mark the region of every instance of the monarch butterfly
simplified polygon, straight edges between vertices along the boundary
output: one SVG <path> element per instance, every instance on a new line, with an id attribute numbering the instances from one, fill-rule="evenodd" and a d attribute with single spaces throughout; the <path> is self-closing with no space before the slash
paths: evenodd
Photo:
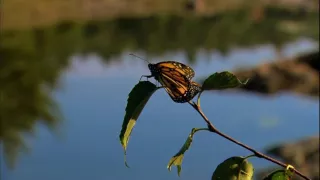
<path id="1" fill-rule="evenodd" d="M 153 64 L 144 59 L 141 58 L 133 54 L 129 54 L 139 58 L 148 62 L 148 67 L 152 75 L 144 75 L 139 78 L 145 77 L 149 78 L 154 77 L 164 88 L 174 102 L 180 103 L 184 103 L 189 101 L 193 99 L 201 90 L 201 86 L 192 80 L 195 74 L 194 70 L 190 67 L 184 64 L 178 62 L 172 61 L 166 61 Z"/>

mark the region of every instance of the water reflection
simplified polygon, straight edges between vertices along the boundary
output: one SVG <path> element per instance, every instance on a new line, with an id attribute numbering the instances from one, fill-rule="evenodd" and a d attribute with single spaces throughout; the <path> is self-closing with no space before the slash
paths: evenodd
<path id="1" fill-rule="evenodd" d="M 110 65 L 94 75 L 81 71 L 76 76 L 73 72 L 69 72 L 63 77 L 64 83 L 63 91 L 57 92 L 55 96 L 61 107 L 66 119 L 64 125 L 67 130 L 64 142 L 58 141 L 45 130 L 38 127 L 40 131 L 33 146 L 33 154 L 20 158 L 18 167 L 13 171 L 8 172 L 7 180 L 21 180 L 44 179 L 48 180 L 65 179 L 95 179 L 99 180 L 110 179 L 173 179 L 179 179 L 174 171 L 170 173 L 166 170 L 166 165 L 171 156 L 178 151 L 192 127 L 204 127 L 204 123 L 197 113 L 187 104 L 181 104 L 173 103 L 165 91 L 159 91 L 153 95 L 139 119 L 131 137 L 128 150 L 128 158 L 130 169 L 125 168 L 123 161 L 123 151 L 119 141 L 118 136 L 121 126 L 128 93 L 137 82 L 143 71 L 148 71 L 144 62 L 134 64 L 130 61 L 124 61 L 123 63 Z M 238 93 L 208 92 L 203 94 L 202 105 L 204 111 L 214 124 L 224 132 L 260 150 L 268 144 L 291 140 L 319 132 L 318 109 L 318 100 L 309 100 L 290 94 L 284 94 L 270 98 Z M 195 137 L 193 146 L 187 154 L 183 163 L 182 179 L 190 180 L 198 178 L 203 179 L 208 179 L 216 165 L 227 157 L 234 155 L 245 155 L 249 153 L 243 149 L 233 145 L 221 138 L 207 133 L 200 133 Z M 202 70 L 205 66 L 209 69 L 229 69 L 232 64 L 231 60 L 209 64 L 197 64 L 192 67 Z M 85 59 L 79 59 L 78 69 L 85 69 L 89 67 L 93 71 L 102 67 L 103 63 L 99 64 L 93 61 L 100 58 L 90 56 L 85 63 L 79 64 Z M 264 117 L 275 117 L 280 120 L 272 127 L 263 126 L 261 122 Z M 254 163 L 257 169 L 271 164 L 258 158 Z M 255 51 L 248 51 L 244 54 L 251 60 L 257 59 Z M 167 57 L 178 59 L 182 58 L 177 52 Z M 251 138 L 253 133 L 256 138 Z M 266 51 L 267 47 L 260 51 Z M 126 76 L 122 75 L 123 70 Z M 270 54 L 265 52 L 261 54 Z"/>
<path id="2" fill-rule="evenodd" d="M 0 105 L 1 119 L 1 124 L 0 139 L 3 144 L 4 152 L 7 164 L 13 168 L 16 157 L 23 148 L 24 151 L 28 147 L 24 142 L 23 135 L 32 135 L 34 132 L 35 124 L 42 123 L 51 128 L 55 127 L 57 125 L 59 112 L 55 103 L 50 94 L 50 92 L 56 85 L 58 77 L 59 69 L 47 60 L 41 57 L 41 54 L 30 53 L 25 49 L 16 49 L 5 47 L 0 47 L 0 53 L 2 57 L 0 63 L 0 80 L 1 84 L 0 97 L 1 101 Z"/>

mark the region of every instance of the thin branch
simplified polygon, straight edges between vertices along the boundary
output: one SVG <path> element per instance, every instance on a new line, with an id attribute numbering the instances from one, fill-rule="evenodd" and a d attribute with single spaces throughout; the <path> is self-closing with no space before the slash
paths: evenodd
<path id="1" fill-rule="evenodd" d="M 221 132 L 213 125 L 205 115 L 201 109 L 200 104 L 197 104 L 193 102 L 189 102 L 189 103 L 202 117 L 205 120 L 210 131 L 217 134 L 230 141 L 252 152 L 255 156 L 268 160 L 285 168 L 290 164 L 286 164 L 280 161 L 270 157 L 260 152 L 259 152 L 252 148 L 246 145 Z M 312 180 L 306 176 L 299 171 L 294 168 L 293 171 L 300 176 L 306 180 Z"/>

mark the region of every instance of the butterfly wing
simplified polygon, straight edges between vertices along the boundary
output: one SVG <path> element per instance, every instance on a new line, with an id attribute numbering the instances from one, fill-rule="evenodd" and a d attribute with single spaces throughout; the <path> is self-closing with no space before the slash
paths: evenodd
<path id="1" fill-rule="evenodd" d="M 159 82 L 164 86 L 164 88 L 174 102 L 180 103 L 184 103 L 189 101 L 193 99 L 201 90 L 201 86 L 198 84 L 194 82 L 186 81 L 177 81 L 165 75 L 161 75 L 159 78 Z"/>
<path id="2" fill-rule="evenodd" d="M 173 61 L 164 61 L 166 62 L 162 62 L 155 64 L 149 64 L 148 66 L 152 74 L 152 76 L 154 76 L 156 80 L 160 82 L 174 102 L 182 103 L 190 101 L 201 89 L 199 85 L 194 82 L 191 81 L 195 74 L 194 70 L 190 67 L 181 63 Z"/>
<path id="3" fill-rule="evenodd" d="M 159 79 L 159 81 L 163 86 L 165 90 L 169 95 L 174 102 L 180 102 L 181 100 L 186 94 L 188 90 L 187 86 L 184 85 L 177 82 L 173 81 L 169 78 L 165 78 L 165 76 L 160 76 Z"/>
<path id="4" fill-rule="evenodd" d="M 176 71 L 187 78 L 189 80 L 191 80 L 195 75 L 195 74 L 194 70 L 190 67 L 186 65 L 179 62 L 171 61 L 166 61 L 162 62 L 155 64 L 155 66 L 157 69 L 161 69 L 161 71 L 164 70 L 168 70 L 166 71 L 172 70 Z"/>

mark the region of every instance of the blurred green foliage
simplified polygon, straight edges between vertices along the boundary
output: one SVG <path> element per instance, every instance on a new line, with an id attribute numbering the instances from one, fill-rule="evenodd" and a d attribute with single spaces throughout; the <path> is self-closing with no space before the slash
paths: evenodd
<path id="1" fill-rule="evenodd" d="M 187 53 L 190 62 L 195 61 L 195 54 L 198 49 L 209 50 L 215 50 L 223 54 L 227 53 L 232 47 L 252 47 L 261 44 L 272 44 L 280 47 L 284 44 L 288 43 L 301 37 L 308 37 L 318 41 L 319 35 L 319 12 L 311 12 L 289 11 L 284 9 L 266 8 L 262 18 L 255 20 L 251 12 L 245 9 L 227 12 L 213 16 L 206 17 L 169 15 L 145 17 L 137 19 L 133 18 L 119 18 L 114 20 L 100 21 L 92 21 L 85 23 L 63 22 L 55 26 L 44 28 L 19 31 L 6 31 L 1 34 L 2 44 L 8 45 L 19 46 L 25 49 L 37 49 L 36 53 L 40 53 L 47 58 L 53 58 L 62 63 L 67 61 L 70 56 L 76 53 L 86 54 L 94 52 L 103 57 L 106 62 L 113 57 L 117 57 L 124 51 L 144 51 L 150 56 L 158 56 L 170 51 L 177 51 L 181 50 Z M 41 46 L 35 47 L 41 42 Z"/>
<path id="2" fill-rule="evenodd" d="M 59 62 L 51 63 L 50 61 L 54 62 L 53 60 L 42 58 L 44 55 L 32 46 L 23 47 L 4 47 L 1 43 L 0 48 L 1 59 L 0 62 L 0 141 L 3 146 L 3 150 L 6 163 L 8 167 L 13 168 L 17 157 L 22 150 L 27 150 L 27 146 L 24 142 L 24 135 L 34 135 L 34 129 L 36 124 L 45 124 L 48 128 L 53 128 L 57 126 L 61 116 L 58 108 L 51 96 L 51 91 L 57 84 L 58 71 L 60 67 Z"/>

